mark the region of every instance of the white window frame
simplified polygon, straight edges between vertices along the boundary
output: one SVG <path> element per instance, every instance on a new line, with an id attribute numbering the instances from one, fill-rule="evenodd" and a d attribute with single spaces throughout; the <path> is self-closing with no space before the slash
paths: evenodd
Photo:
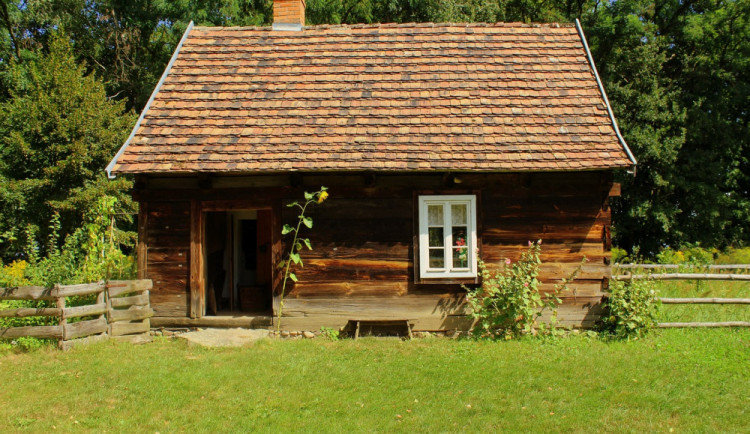
<path id="1" fill-rule="evenodd" d="M 418 200 L 419 234 L 419 249 L 420 279 L 469 278 L 477 278 L 477 250 L 476 195 L 419 195 Z M 467 245 L 469 257 L 469 268 L 453 268 L 451 218 L 451 205 L 467 205 Z M 444 267 L 443 269 L 429 267 L 428 205 L 443 205 Z"/>

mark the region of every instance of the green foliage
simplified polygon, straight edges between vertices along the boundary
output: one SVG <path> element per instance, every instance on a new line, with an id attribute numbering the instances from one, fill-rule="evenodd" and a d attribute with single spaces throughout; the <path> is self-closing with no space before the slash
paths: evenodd
<path id="1" fill-rule="evenodd" d="M 611 259 L 613 263 L 627 263 L 632 261 L 628 255 L 628 252 L 623 249 L 616 247 L 612 247 L 611 252 L 612 257 Z"/>
<path id="2" fill-rule="evenodd" d="M 668 247 L 660 251 L 656 257 L 658 263 L 663 264 L 705 265 L 712 264 L 719 251 L 716 249 L 707 249 L 701 248 L 699 244 L 689 245 L 678 250 Z"/>
<path id="3" fill-rule="evenodd" d="M 610 293 L 605 303 L 600 327 L 602 332 L 606 335 L 621 339 L 630 339 L 643 337 L 656 326 L 660 305 L 657 299 L 653 282 L 646 280 L 636 280 L 620 281 L 612 280 L 610 284 Z"/>
<path id="4" fill-rule="evenodd" d="M 719 254 L 715 262 L 718 264 L 750 264 L 750 248 L 746 247 L 744 248 L 736 248 L 738 249 L 731 248 Z"/>
<path id="5" fill-rule="evenodd" d="M 284 269 L 284 275 L 282 281 L 282 287 L 279 297 L 279 307 L 277 317 L 277 331 L 279 331 L 283 314 L 284 298 L 286 294 L 287 283 L 290 278 L 294 282 L 299 281 L 296 275 L 292 270 L 292 265 L 303 267 L 304 265 L 300 254 L 303 249 L 303 244 L 308 250 L 312 250 L 312 245 L 309 239 L 300 237 L 300 230 L 303 225 L 310 229 L 313 227 L 313 219 L 305 214 L 309 206 L 322 204 L 328 198 L 329 194 L 326 187 L 322 186 L 319 191 L 312 193 L 304 192 L 305 202 L 302 204 L 296 201 L 286 205 L 290 208 L 298 207 L 300 211 L 297 222 L 296 227 L 286 224 L 283 225 L 281 233 L 285 235 L 292 233 L 294 234 L 293 238 L 289 246 L 289 250 L 285 258 L 279 262 L 278 268 Z"/>
<path id="6" fill-rule="evenodd" d="M 330 327 L 322 326 L 320 330 L 321 334 L 321 336 L 328 340 L 333 341 L 338 341 L 340 338 L 340 331 Z"/>
<path id="7" fill-rule="evenodd" d="M 619 180 L 623 185 L 623 197 L 613 203 L 617 243 L 630 252 L 638 246 L 645 257 L 654 257 L 664 244 L 678 246 L 691 242 L 718 248 L 747 241 L 750 213 L 748 155 L 750 131 L 747 107 L 750 89 L 750 3 L 743 1 L 694 2 L 626 0 L 605 3 L 582 18 L 598 68 L 624 136 L 639 162 L 636 176 L 621 174 Z"/>
<path id="8" fill-rule="evenodd" d="M 467 288 L 467 301 L 476 322 L 472 330 L 472 336 L 479 338 L 504 339 L 508 340 L 529 334 L 537 327 L 543 335 L 552 336 L 558 332 L 556 310 L 561 301 L 557 296 L 576 275 L 580 268 L 556 287 L 553 293 L 542 294 L 539 289 L 540 285 L 538 278 L 540 264 L 541 240 L 530 244 L 527 250 L 521 256 L 520 260 L 514 264 L 507 258 L 501 270 L 491 271 L 482 260 L 478 262 L 481 275 L 481 285 L 473 289 Z M 538 320 L 548 308 L 551 312 L 550 322 L 546 323 Z"/>
<path id="9" fill-rule="evenodd" d="M 106 179 L 103 169 L 125 139 L 134 117 L 124 111 L 124 104 L 107 99 L 103 84 L 91 75 L 85 75 L 83 67 L 75 63 L 70 44 L 62 34 L 51 35 L 49 51 L 28 62 L 11 66 L 10 98 L 0 105 L 0 258 L 11 261 L 24 252 L 31 263 L 43 252 L 37 248 L 45 241 L 53 241 L 47 248 L 56 249 L 51 234 L 56 231 L 63 238 L 80 226 L 84 213 L 95 207 L 99 198 L 109 195 L 117 198 L 118 213 L 131 212 L 135 206 L 126 192 L 132 183 L 124 178 L 111 182 Z M 121 222 L 129 221 L 129 217 L 118 217 Z M 51 215 L 57 215 L 55 222 L 50 220 Z"/>

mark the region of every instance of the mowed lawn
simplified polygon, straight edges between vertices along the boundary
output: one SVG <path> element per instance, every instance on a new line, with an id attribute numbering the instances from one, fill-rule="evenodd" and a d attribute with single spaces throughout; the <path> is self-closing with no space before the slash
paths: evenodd
<path id="1" fill-rule="evenodd" d="M 529 340 L 491 343 L 443 339 L 418 339 L 411 341 L 372 338 L 333 342 L 322 340 L 264 340 L 240 349 L 203 349 L 164 338 L 147 345 L 135 346 L 106 342 L 62 353 L 52 350 L 0 355 L 0 431 L 105 431 L 109 432 L 236 431 L 262 430 L 323 432 L 364 431 L 606 431 L 657 432 L 709 431 L 746 432 L 750 429 L 750 330 L 662 330 L 645 339 L 631 342 L 610 342 L 579 336 L 552 342 Z"/>
<path id="2" fill-rule="evenodd" d="M 663 297 L 688 298 L 750 298 L 750 282 L 726 281 L 665 281 L 654 284 L 658 295 Z M 659 315 L 659 322 L 688 322 L 692 321 L 703 322 L 736 321 L 750 322 L 750 305 L 730 304 L 718 305 L 700 304 L 686 305 L 664 304 Z"/>

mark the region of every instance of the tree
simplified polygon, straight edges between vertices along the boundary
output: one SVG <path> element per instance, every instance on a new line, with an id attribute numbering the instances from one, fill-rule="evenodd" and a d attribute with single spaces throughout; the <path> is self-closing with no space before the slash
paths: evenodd
<path id="1" fill-rule="evenodd" d="M 20 244 L 30 241 L 24 239 L 23 233 L 37 234 L 34 241 L 39 244 L 45 239 L 50 220 L 55 212 L 60 212 L 62 238 L 81 224 L 83 212 L 105 194 L 116 197 L 120 206 L 119 213 L 125 213 L 133 211 L 132 199 L 126 194 L 131 185 L 129 180 L 122 178 L 112 181 L 106 179 L 103 169 L 125 140 L 135 120 L 134 113 L 125 110 L 124 103 L 111 100 L 106 96 L 104 85 L 91 74 L 86 75 L 84 66 L 76 64 L 70 44 L 64 35 L 55 33 L 50 41 L 49 52 L 38 53 L 36 58 L 22 64 L 15 63 L 11 66 L 9 99 L 0 105 L 0 257 L 9 258 L 23 250 Z"/>

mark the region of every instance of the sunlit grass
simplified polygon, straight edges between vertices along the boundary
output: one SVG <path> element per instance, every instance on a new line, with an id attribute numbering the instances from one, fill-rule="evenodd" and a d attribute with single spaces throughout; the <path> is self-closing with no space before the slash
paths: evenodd
<path id="1" fill-rule="evenodd" d="M 641 341 L 609 342 L 580 336 L 547 343 L 533 339 L 498 343 L 429 339 L 409 341 L 368 339 L 328 342 L 317 339 L 290 341 L 266 340 L 242 349 L 203 349 L 164 339 L 141 347 L 109 342 L 64 352 L 46 351 L 0 356 L 0 431 L 106 431 L 110 432 L 251 431 L 359 432 L 364 431 L 460 431 L 591 432 L 604 431 L 665 432 L 746 431 L 750 401 L 747 363 L 750 356 L 750 330 L 663 330 Z"/>
<path id="2" fill-rule="evenodd" d="M 656 283 L 657 294 L 662 297 L 683 298 L 750 298 L 750 282 L 714 281 L 664 281 Z M 750 321 L 750 305 L 709 305 L 705 304 L 685 305 L 664 304 L 659 318 L 659 322 L 710 322 L 733 321 Z"/>

